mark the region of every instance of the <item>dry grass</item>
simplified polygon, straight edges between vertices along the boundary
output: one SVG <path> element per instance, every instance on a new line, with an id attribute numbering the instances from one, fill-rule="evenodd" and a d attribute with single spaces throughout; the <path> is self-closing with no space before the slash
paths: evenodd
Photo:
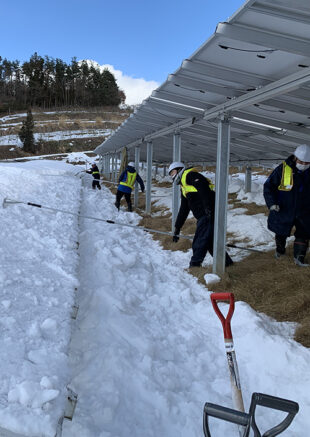
<path id="1" fill-rule="evenodd" d="M 228 268 L 220 282 L 212 285 L 212 292 L 233 292 L 237 300 L 246 302 L 256 311 L 264 313 L 279 321 L 295 322 L 297 326 L 294 339 L 306 347 L 310 347 L 310 294 L 309 290 L 310 276 L 310 268 L 303 268 L 296 266 L 293 262 L 293 252 L 292 245 L 287 248 L 287 254 L 279 260 L 275 260 L 273 251 L 252 254 L 243 260 Z M 139 225 L 148 228 L 171 232 L 171 215 L 166 208 L 152 204 L 152 214 L 158 213 L 156 216 L 150 216 L 143 213 L 145 202 L 144 194 L 139 194 L 139 212 L 143 214 Z M 191 250 L 191 240 L 180 239 L 178 243 L 173 243 L 171 237 L 158 234 L 152 234 L 153 239 L 158 240 L 165 250 L 179 250 L 186 251 Z M 205 286 L 204 274 L 212 272 L 212 266 L 188 269 L 189 273 L 196 277 L 201 284 Z M 193 235 L 196 228 L 196 219 L 188 219 L 182 229 L 182 233 L 186 235 Z M 239 205 L 248 209 L 248 213 L 255 214 L 263 212 L 259 206 L 250 204 L 243 204 Z M 232 244 L 241 242 L 247 247 L 250 240 L 244 239 L 242 240 L 235 238 L 233 234 L 228 234 L 227 237 Z M 236 196 L 230 194 L 230 201 L 234 201 Z M 115 186 L 110 184 L 112 191 L 116 192 Z M 163 215 L 158 216 L 159 212 Z M 310 254 L 308 256 L 310 262 Z"/>
<path id="2" fill-rule="evenodd" d="M 130 112 L 108 107 L 109 108 L 75 108 L 71 108 L 66 111 L 63 109 L 57 112 L 47 114 L 41 109 L 33 108 L 34 129 L 34 133 L 44 134 L 49 132 L 88 129 L 115 129 L 129 116 Z M 105 137 L 103 134 L 101 137 L 93 137 L 78 139 L 72 139 L 56 141 L 40 141 L 40 150 L 39 154 L 60 153 L 76 151 L 92 150 L 104 141 Z M 18 135 L 25 117 L 17 117 L 5 123 L 0 123 L 0 127 L 6 128 L 0 131 L 0 137 L 8 135 Z M 12 153 L 8 150 L 12 148 L 11 143 L 6 146 L 1 146 L 0 159 L 7 159 L 26 156 L 32 156 L 25 153 L 20 149 L 16 148 Z M 13 123 L 19 123 L 14 126 L 7 126 L 5 125 Z M 52 112 L 51 109 L 46 112 Z"/>
<path id="3" fill-rule="evenodd" d="M 262 312 L 279 321 L 286 321 L 298 323 L 298 327 L 295 333 L 295 339 L 306 347 L 310 347 L 310 295 L 309 291 L 310 269 L 296 266 L 293 262 L 292 248 L 288 248 L 287 255 L 276 261 L 272 252 L 268 252 L 259 254 L 252 254 L 241 262 L 236 263 L 228 269 L 220 282 L 212 285 L 212 291 L 217 292 L 230 292 L 234 293 L 236 300 L 247 302 L 255 311 Z M 190 273 L 197 277 L 198 281 L 205 285 L 204 275 L 211 272 L 211 267 L 203 268 L 190 269 Z"/>
<path id="4" fill-rule="evenodd" d="M 268 208 L 264 205 L 258 205 L 254 202 L 250 203 L 244 203 L 240 200 L 237 199 L 237 194 L 235 193 L 230 193 L 228 196 L 228 203 L 234 207 L 232 208 L 242 208 L 247 210 L 243 213 L 246 215 L 254 215 L 262 213 L 266 215 L 268 215 Z"/>
<path id="5" fill-rule="evenodd" d="M 160 188 L 170 188 L 172 187 L 172 183 L 170 182 L 159 182 L 155 180 L 152 180 L 152 185 L 156 186 Z"/>
<path id="6" fill-rule="evenodd" d="M 148 228 L 160 230 L 160 231 L 171 232 L 171 214 L 164 214 L 166 215 L 152 217 L 150 216 L 144 216 L 138 225 Z M 172 237 L 167 235 L 156 234 L 152 234 L 154 240 L 159 241 L 162 246 L 165 250 L 169 250 L 176 251 L 176 250 L 187 251 L 191 249 L 192 241 L 185 239 L 180 239 L 177 244 L 172 242 Z M 196 224 L 196 219 L 189 219 L 185 224 L 182 229 L 182 233 L 186 235 L 192 235 L 195 231 Z M 156 207 L 160 210 L 163 208 Z"/>

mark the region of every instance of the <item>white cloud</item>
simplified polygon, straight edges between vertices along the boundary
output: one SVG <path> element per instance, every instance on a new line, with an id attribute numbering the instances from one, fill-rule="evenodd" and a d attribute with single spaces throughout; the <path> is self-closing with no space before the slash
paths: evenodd
<path id="1" fill-rule="evenodd" d="M 112 65 L 106 64 L 101 65 L 94 61 L 89 61 L 97 65 L 101 69 L 108 69 L 114 76 L 117 81 L 118 87 L 124 91 L 126 96 L 126 104 L 130 105 L 134 105 L 139 104 L 145 99 L 150 96 L 151 92 L 157 88 L 161 84 L 155 81 L 148 81 L 142 78 L 134 78 L 126 75 L 121 71 L 115 69 Z"/>

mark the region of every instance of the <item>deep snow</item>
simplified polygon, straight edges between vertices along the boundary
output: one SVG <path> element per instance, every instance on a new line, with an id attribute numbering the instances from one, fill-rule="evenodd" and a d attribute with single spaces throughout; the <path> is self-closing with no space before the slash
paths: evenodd
<path id="1" fill-rule="evenodd" d="M 221 325 L 210 304 L 211 282 L 206 290 L 186 270 L 191 253 L 165 251 L 146 232 L 20 205 L 0 209 L 1 220 L 0 275 L 1 286 L 0 317 L 2 358 L 0 368 L 0 426 L 31 437 L 54 437 L 57 423 L 65 404 L 66 385 L 70 386 L 79 396 L 73 421 L 63 421 L 63 437 L 143 437 L 195 437 L 202 434 L 202 412 L 205 401 L 232 407 L 230 385 Z M 284 436 L 306 436 L 310 427 L 309 406 L 310 352 L 292 339 L 294 324 L 278 323 L 264 315 L 255 313 L 246 303 L 237 302 L 232 327 L 245 405 L 248 410 L 252 391 L 261 392 L 294 400 L 300 404 L 300 411 Z M 4 196 L 130 224 L 138 224 L 139 215 L 115 210 L 113 196 L 107 188 L 97 191 L 91 190 L 91 177 L 84 176 L 84 186 L 76 173 L 84 168 L 57 161 L 35 161 L 27 163 L 1 164 L 0 181 L 1 204 Z M 273 247 L 273 236 L 266 228 L 266 217 L 262 214 L 247 217 L 241 209 L 228 211 L 228 230 L 251 240 L 251 244 L 262 243 L 261 249 Z M 262 202 L 262 176 L 255 176 L 254 192 L 246 195 L 242 192 L 243 175 L 230 177 L 230 188 L 246 201 Z M 238 436 L 237 431 L 233 425 L 212 421 L 213 436 Z M 270 411 L 258 410 L 258 422 L 264 430 L 276 424 L 280 419 Z M 169 189 L 155 189 L 159 202 L 169 206 L 171 202 Z M 71 319 L 72 305 L 79 304 L 77 321 Z M 236 250 L 230 252 L 236 261 L 247 255 Z M 206 263 L 211 263 L 211 257 L 206 257 Z"/>

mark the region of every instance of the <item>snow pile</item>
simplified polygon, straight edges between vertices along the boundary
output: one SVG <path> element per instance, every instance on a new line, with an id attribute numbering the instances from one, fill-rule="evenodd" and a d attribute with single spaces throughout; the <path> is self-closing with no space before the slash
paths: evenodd
<path id="1" fill-rule="evenodd" d="M 80 162 L 91 163 L 94 161 L 94 158 L 90 158 L 89 156 L 82 152 L 71 152 L 73 153 L 69 153 L 68 155 L 64 160 L 69 163 L 76 163 Z"/>
<path id="2" fill-rule="evenodd" d="M 0 369 L 0 426 L 7 429 L 33 437 L 42 435 L 54 437 L 57 423 L 63 412 L 66 396 L 66 386 L 71 379 L 68 364 L 68 350 L 71 334 L 71 313 L 78 284 L 77 276 L 78 256 L 76 250 L 78 238 L 77 218 L 49 212 L 36 208 L 18 205 L 0 209 L 1 222 L 0 275 L 1 295 L 0 304 L 1 350 L 6 352 L 2 354 Z M 78 180 L 70 183 L 68 177 L 58 168 L 58 172 L 47 171 L 45 165 L 53 167 L 50 161 L 23 164 L 18 167 L 1 165 L 0 180 L 0 201 L 2 205 L 4 197 L 39 203 L 54 207 L 65 207 L 77 213 L 80 187 Z M 49 178 L 49 173 L 60 176 L 56 178 Z"/>
<path id="3" fill-rule="evenodd" d="M 204 277 L 204 279 L 207 285 L 214 284 L 220 282 L 220 280 L 221 280 L 219 276 L 215 274 L 206 274 Z"/>

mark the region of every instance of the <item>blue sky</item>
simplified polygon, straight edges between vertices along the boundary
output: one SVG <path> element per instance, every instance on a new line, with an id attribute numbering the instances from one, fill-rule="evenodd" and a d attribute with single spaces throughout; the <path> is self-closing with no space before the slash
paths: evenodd
<path id="1" fill-rule="evenodd" d="M 243 4 L 245 0 L 121 0 L 117 1 L 109 0 L 48 0 L 16 0 L 1 2 L 0 56 L 13 60 L 18 59 L 22 61 L 28 60 L 35 51 L 42 56 L 48 55 L 69 62 L 74 55 L 79 59 L 92 59 L 101 64 L 110 64 L 125 74 L 134 78 L 142 78 L 162 83 L 169 73 L 174 72 L 180 65 L 183 59 L 191 55 L 214 31 L 217 23 L 228 18 Z"/>

